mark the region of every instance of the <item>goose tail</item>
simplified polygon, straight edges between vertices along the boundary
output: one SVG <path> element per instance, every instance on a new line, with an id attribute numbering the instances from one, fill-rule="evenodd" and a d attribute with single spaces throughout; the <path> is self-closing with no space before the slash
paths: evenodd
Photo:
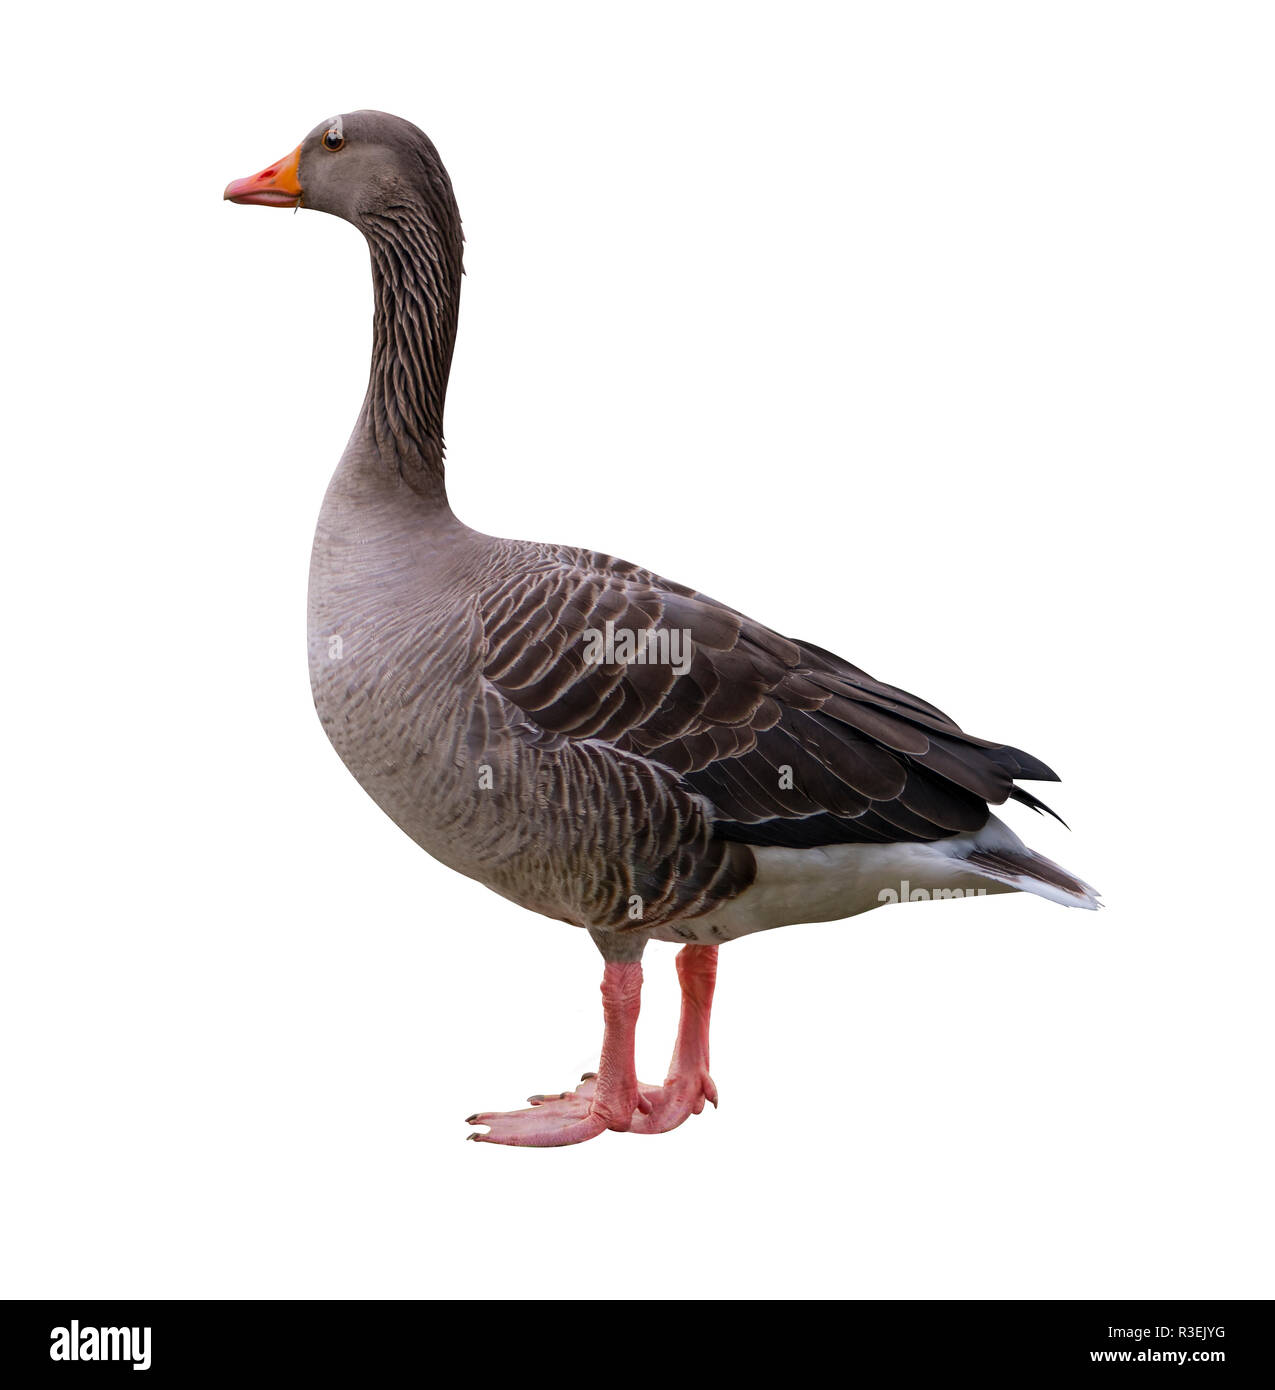
<path id="1" fill-rule="evenodd" d="M 996 884 L 1037 895 L 1063 905 L 1091 910 L 1099 907 L 1101 894 L 1093 887 L 1053 861 L 1031 849 L 1003 822 L 993 815 L 985 827 L 974 835 L 947 842 L 945 847 L 968 870 Z"/>

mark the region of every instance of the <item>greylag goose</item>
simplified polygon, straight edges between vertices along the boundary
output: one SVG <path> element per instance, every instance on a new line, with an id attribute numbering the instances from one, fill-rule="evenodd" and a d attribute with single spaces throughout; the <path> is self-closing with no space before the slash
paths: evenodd
<path id="1" fill-rule="evenodd" d="M 709 1020 L 720 944 L 777 926 L 845 918 L 904 897 L 1024 890 L 1068 906 L 1096 907 L 1095 890 L 1029 848 L 989 809 L 1010 799 L 1047 811 L 1017 780 L 1058 780 L 1043 762 L 1017 749 L 969 735 L 933 705 L 879 681 L 820 646 L 784 637 L 709 596 L 628 562 L 579 548 L 492 538 L 469 528 L 450 511 L 444 481 L 443 416 L 462 278 L 462 225 L 449 178 L 431 141 L 407 120 L 362 110 L 320 123 L 287 158 L 224 190 L 231 202 L 322 210 L 354 223 L 370 245 L 375 301 L 371 372 L 363 408 L 323 501 L 313 547 L 308 606 L 310 669 L 317 712 L 337 752 L 365 791 L 423 850 L 525 908 L 585 929 L 601 953 L 604 1030 L 599 1070 L 571 1092 L 533 1098 L 529 1109 L 471 1115 L 472 1138 L 523 1147 L 573 1144 L 610 1129 L 649 1134 L 671 1130 L 718 1098 L 709 1070 Z M 649 940 L 675 943 L 683 1006 L 671 1064 L 662 1087 L 639 1084 L 633 1058 L 645 946 Z"/>

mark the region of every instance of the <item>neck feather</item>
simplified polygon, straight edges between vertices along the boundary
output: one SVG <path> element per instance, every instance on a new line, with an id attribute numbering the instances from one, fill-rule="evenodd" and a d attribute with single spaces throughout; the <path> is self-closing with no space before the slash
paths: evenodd
<path id="1" fill-rule="evenodd" d="M 450 226 L 441 225 L 420 204 L 400 204 L 362 215 L 361 224 L 370 246 L 375 298 L 374 333 L 370 379 L 359 425 L 384 464 L 395 471 L 418 493 L 445 507 L 443 412 L 456 331 L 461 275 L 461 240 L 458 216 Z"/>

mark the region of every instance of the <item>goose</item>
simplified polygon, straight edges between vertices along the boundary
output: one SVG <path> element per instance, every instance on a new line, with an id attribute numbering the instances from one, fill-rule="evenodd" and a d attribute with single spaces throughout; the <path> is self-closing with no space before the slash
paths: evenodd
<path id="1" fill-rule="evenodd" d="M 373 345 L 366 398 L 322 503 L 313 545 L 308 598 L 309 661 L 314 701 L 325 731 L 352 776 L 400 828 L 434 858 L 531 911 L 585 929 L 602 956 L 603 1037 L 599 1067 L 572 1090 L 531 1097 L 528 1109 L 471 1114 L 469 1139 L 538 1148 L 578 1143 L 607 1131 L 666 1133 L 719 1099 L 709 1068 L 709 1023 L 721 944 L 788 924 L 838 920 L 907 898 L 1025 891 L 1071 907 L 1097 907 L 1096 890 L 1027 846 L 990 808 L 1011 800 L 1049 811 L 1020 781 L 1058 781 L 1045 763 L 1013 747 L 969 735 L 932 704 L 880 681 L 821 646 L 783 636 L 702 592 L 629 562 L 579 547 L 494 538 L 469 528 L 450 511 L 445 484 L 443 414 L 459 306 L 463 236 L 453 187 L 433 143 L 411 122 L 365 109 L 320 122 L 288 157 L 226 187 L 229 202 L 323 211 L 353 223 L 369 243 L 374 291 Z M 640 1084 L 633 1061 L 645 946 L 651 940 L 675 944 L 682 1013 L 664 1084 Z"/>

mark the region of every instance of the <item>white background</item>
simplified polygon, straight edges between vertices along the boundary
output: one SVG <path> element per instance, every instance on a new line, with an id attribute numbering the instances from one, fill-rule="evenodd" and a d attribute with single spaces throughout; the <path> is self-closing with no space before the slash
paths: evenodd
<path id="1" fill-rule="evenodd" d="M 1271 1296 L 1268 476 L 1272 461 L 1272 46 L 1267 7 L 1241 4 L 503 5 L 70 6 L 7 18 L 5 475 L 6 917 L 1 988 L 0 1293 L 27 1296 L 1070 1297 Z M 402 113 L 430 132 L 450 169 L 465 220 L 467 271 L 447 427 L 453 507 L 483 531 L 586 544 L 651 565 L 933 700 L 973 731 L 1031 749 L 1066 778 L 1047 793 L 1073 831 L 1011 807 L 1015 828 L 1105 892 L 1096 915 L 1017 896 L 911 907 L 749 939 L 723 951 L 712 1040 L 722 1107 L 659 1139 L 608 1134 L 575 1149 L 537 1152 L 464 1144 L 463 1116 L 568 1085 L 597 1058 L 600 960 L 583 934 L 527 914 L 429 860 L 383 817 L 340 766 L 312 712 L 303 653 L 305 588 L 312 523 L 363 394 L 371 323 L 366 249 L 338 220 L 222 204 L 222 186 L 280 156 L 330 113 L 365 106 Z M 660 1080 L 677 1011 L 671 947 L 649 949 L 640 1072 Z"/>

